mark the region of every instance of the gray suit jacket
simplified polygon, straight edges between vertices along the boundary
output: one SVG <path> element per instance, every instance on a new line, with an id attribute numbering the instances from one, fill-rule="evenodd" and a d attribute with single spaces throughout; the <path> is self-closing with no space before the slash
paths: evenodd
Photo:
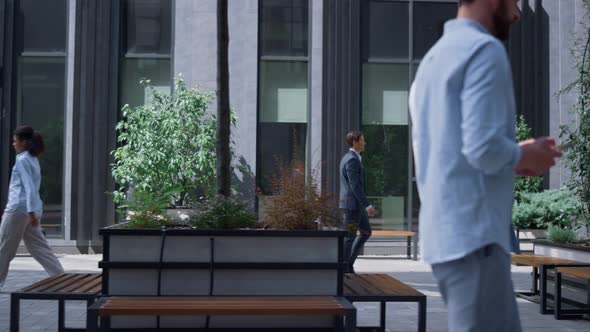
<path id="1" fill-rule="evenodd" d="M 340 163 L 339 172 L 340 182 L 339 205 L 340 208 L 355 210 L 358 209 L 364 209 L 370 205 L 367 199 L 365 191 L 364 174 L 364 170 L 359 159 L 354 151 L 349 150 L 343 157 Z"/>

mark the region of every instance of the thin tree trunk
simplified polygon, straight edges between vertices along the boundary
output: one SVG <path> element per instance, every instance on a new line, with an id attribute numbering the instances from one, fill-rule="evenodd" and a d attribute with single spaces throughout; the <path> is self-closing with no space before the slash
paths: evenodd
<path id="1" fill-rule="evenodd" d="M 218 85 L 217 98 L 217 139 L 216 143 L 217 165 L 217 190 L 218 194 L 228 197 L 231 195 L 231 164 L 230 141 L 230 112 L 229 89 L 229 74 L 228 51 L 229 42 L 228 21 L 228 0 L 217 0 L 217 34 L 218 50 L 217 61 L 218 77 L 217 81 Z"/>

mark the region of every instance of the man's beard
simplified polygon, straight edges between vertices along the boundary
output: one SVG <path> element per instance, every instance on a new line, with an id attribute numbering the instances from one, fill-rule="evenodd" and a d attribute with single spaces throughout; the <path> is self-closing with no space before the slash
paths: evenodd
<path id="1" fill-rule="evenodd" d="M 512 21 L 506 13 L 508 12 L 506 2 L 502 0 L 500 5 L 496 11 L 493 16 L 493 20 L 495 32 L 494 33 L 495 37 L 502 41 L 507 41 L 509 37 L 511 25 L 512 25 Z"/>

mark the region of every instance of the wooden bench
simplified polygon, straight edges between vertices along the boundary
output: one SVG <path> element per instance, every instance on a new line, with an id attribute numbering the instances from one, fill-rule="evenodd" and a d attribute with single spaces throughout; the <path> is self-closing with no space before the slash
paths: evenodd
<path id="1" fill-rule="evenodd" d="M 85 329 L 65 328 L 65 301 L 69 300 L 86 301 L 89 307 L 101 293 L 102 285 L 101 286 L 102 278 L 100 273 L 62 273 L 62 274 L 51 276 L 22 289 L 16 291 L 11 294 L 10 325 L 10 331 L 15 332 L 19 331 L 20 308 L 20 300 L 24 299 L 49 300 L 58 300 L 58 331 L 85 331 Z"/>
<path id="2" fill-rule="evenodd" d="M 406 251 L 408 259 L 412 259 L 412 247 L 414 250 L 414 255 L 413 259 L 416 260 L 417 258 L 417 253 L 416 232 L 408 231 L 404 231 L 382 230 L 373 230 L 371 237 L 405 237 L 407 241 L 407 249 Z M 412 240 L 415 243 L 412 246 Z"/>
<path id="3" fill-rule="evenodd" d="M 114 316 L 184 316 L 207 315 L 264 315 L 268 316 L 281 315 L 310 315 L 331 316 L 345 318 L 344 326 L 341 319 L 337 325 L 342 331 L 351 332 L 356 330 L 356 310 L 349 301 L 342 297 L 322 296 L 205 296 L 175 297 L 167 296 L 147 297 L 134 296 L 130 297 L 102 297 L 88 308 L 88 331 L 99 331 L 98 318 L 101 317 L 100 331 L 110 331 L 110 318 Z"/>
<path id="4" fill-rule="evenodd" d="M 427 300 L 425 295 L 411 287 L 386 274 L 345 274 L 344 285 L 344 296 L 351 302 L 380 302 L 380 325 L 378 330 L 384 332 L 386 325 L 386 302 L 418 302 L 418 332 L 426 332 L 426 304 Z"/>
<path id="5" fill-rule="evenodd" d="M 563 316 L 573 316 L 575 319 L 586 314 L 590 314 L 590 264 L 580 264 L 580 266 L 559 267 L 556 271 L 555 286 L 555 302 L 554 317 L 559 320 L 565 317 Z M 575 277 L 585 281 L 586 295 L 586 303 L 572 303 L 580 308 L 574 309 L 563 309 L 563 302 L 562 293 L 563 277 L 566 276 Z"/>
<path id="6" fill-rule="evenodd" d="M 553 310 L 548 308 L 547 303 L 547 272 L 558 267 L 574 265 L 579 264 L 579 262 L 565 259 L 548 256 L 531 254 L 512 254 L 512 263 L 517 265 L 526 266 L 530 266 L 533 268 L 532 275 L 532 287 L 530 292 L 516 292 L 517 296 L 521 297 L 540 304 L 540 314 L 548 314 L 553 312 Z"/>

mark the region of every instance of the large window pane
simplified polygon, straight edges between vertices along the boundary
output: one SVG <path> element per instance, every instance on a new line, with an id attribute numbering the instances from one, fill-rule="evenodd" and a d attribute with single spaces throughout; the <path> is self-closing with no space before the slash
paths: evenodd
<path id="1" fill-rule="evenodd" d="M 170 54 L 171 44 L 171 0 L 127 0 L 125 4 L 126 27 L 125 48 L 127 54 Z"/>
<path id="2" fill-rule="evenodd" d="M 45 52 L 60 51 L 65 52 L 66 46 L 67 5 L 66 0 L 19 0 L 17 12 L 17 35 L 22 37 L 17 39 L 17 42 L 21 43 L 19 49 L 26 52 Z"/>
<path id="3" fill-rule="evenodd" d="M 171 88 L 171 65 L 169 59 L 123 59 L 121 69 L 121 86 L 120 105 L 128 104 L 131 106 L 136 106 L 143 105 L 149 101 L 148 89 L 139 83 L 142 80 L 149 80 L 152 87 L 159 91 L 169 93 Z"/>
<path id="4" fill-rule="evenodd" d="M 436 42 L 442 35 L 444 31 L 444 22 L 457 16 L 457 3 L 425 2 L 414 2 L 414 18 L 413 25 L 414 41 L 413 48 L 414 58 L 421 59 L 425 54 Z"/>
<path id="5" fill-rule="evenodd" d="M 44 202 L 44 212 L 42 223 L 48 235 L 61 236 L 62 212 L 63 168 L 63 127 L 65 103 L 65 57 L 56 58 L 44 57 L 20 57 L 18 66 L 17 107 L 17 119 L 20 124 L 27 124 L 32 126 L 42 134 L 46 145 L 46 152 L 39 158 L 42 170 L 41 197 Z"/>
<path id="6" fill-rule="evenodd" d="M 366 21 L 365 25 L 363 41 L 363 55 L 365 59 L 407 59 L 409 54 L 409 46 L 408 27 L 409 23 L 408 14 L 408 2 L 395 2 L 369 1 L 365 10 L 369 11 L 364 16 Z"/>
<path id="7" fill-rule="evenodd" d="M 260 77 L 259 146 L 258 150 L 260 167 L 259 182 L 261 188 L 265 194 L 272 194 L 267 182 L 276 170 L 276 162 L 279 160 L 285 163 L 290 163 L 295 155 L 301 161 L 305 161 L 305 156 L 307 129 L 308 97 L 307 62 L 275 61 L 261 61 L 260 66 Z"/>
<path id="8" fill-rule="evenodd" d="M 307 56 L 308 52 L 308 0 L 261 0 L 260 23 L 261 49 L 262 55 L 287 56 Z"/>
<path id="9" fill-rule="evenodd" d="M 375 229 L 391 229 L 396 230 L 405 229 L 405 225 L 407 214 L 406 208 L 408 195 L 408 157 L 409 147 L 408 136 L 409 132 L 407 102 L 409 69 L 407 65 L 379 64 L 363 64 L 363 95 L 362 126 L 367 144 L 366 150 L 363 154 L 363 161 L 366 171 L 366 190 L 370 200 L 377 210 L 378 215 L 370 220 Z"/>

